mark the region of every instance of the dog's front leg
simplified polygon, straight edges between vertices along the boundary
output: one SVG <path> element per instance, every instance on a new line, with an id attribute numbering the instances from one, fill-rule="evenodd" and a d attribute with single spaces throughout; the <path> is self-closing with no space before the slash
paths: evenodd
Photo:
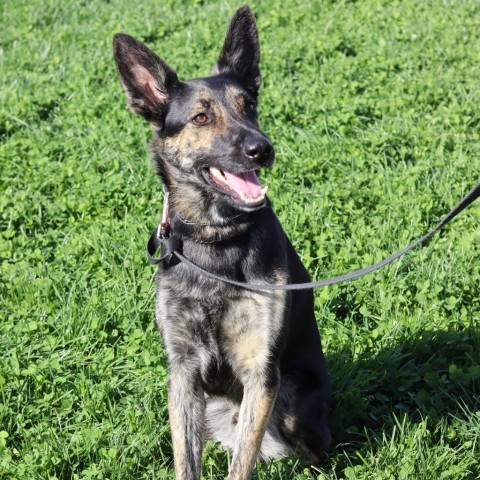
<path id="1" fill-rule="evenodd" d="M 173 445 L 175 473 L 176 480 L 196 480 L 200 478 L 205 422 L 205 398 L 199 375 L 192 373 L 186 365 L 178 365 L 170 366 L 170 373 L 168 393 L 168 405 Z"/>
<path id="2" fill-rule="evenodd" d="M 244 392 L 239 414 L 237 436 L 233 454 L 233 458 L 228 477 L 228 480 L 245 480 L 249 478 L 254 467 L 267 426 L 270 415 L 275 401 L 279 383 L 279 374 L 276 372 L 269 375 L 269 385 L 265 385 L 265 376 L 254 377 L 250 378 L 244 386 Z"/>

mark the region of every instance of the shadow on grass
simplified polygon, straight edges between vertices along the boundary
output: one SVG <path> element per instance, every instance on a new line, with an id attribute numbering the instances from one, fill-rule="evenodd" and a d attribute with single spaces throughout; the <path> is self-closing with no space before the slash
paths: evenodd
<path id="1" fill-rule="evenodd" d="M 471 409 L 478 408 L 480 389 L 480 337 L 478 332 L 471 329 L 459 332 L 442 330 L 424 331 L 416 338 L 406 338 L 389 348 L 381 350 L 373 354 L 366 352 L 354 360 L 350 353 L 340 352 L 327 353 L 328 364 L 335 394 L 331 418 L 331 423 L 335 444 L 352 440 L 352 436 L 366 428 L 382 431 L 395 423 L 391 413 L 399 415 L 408 414 L 412 421 L 418 421 L 428 416 L 433 422 L 446 415 L 459 413 L 463 405 Z"/>
<path id="2" fill-rule="evenodd" d="M 371 438 L 381 439 L 383 435 L 389 437 L 398 425 L 398 418 L 406 418 L 410 424 L 418 423 L 427 418 L 431 426 L 442 420 L 465 416 L 465 412 L 476 411 L 480 408 L 480 335 L 478 329 L 470 328 L 462 331 L 444 330 L 423 331 L 415 337 L 406 337 L 399 340 L 389 348 L 384 348 L 374 352 L 367 351 L 354 359 L 350 351 L 327 352 L 327 359 L 334 391 L 334 398 L 330 420 L 333 436 L 332 456 L 345 452 L 334 469 L 338 472 L 347 466 L 348 457 L 364 447 L 374 449 L 375 442 L 370 442 Z"/>
<path id="3" fill-rule="evenodd" d="M 426 419 L 433 428 L 442 421 L 466 416 L 466 412 L 476 412 L 480 407 L 480 333 L 475 327 L 461 331 L 445 330 L 423 331 L 415 337 L 408 336 L 397 340 L 391 347 L 362 353 L 354 359 L 350 351 L 326 352 L 334 394 L 330 423 L 333 436 L 333 447 L 330 456 L 331 464 L 324 465 L 322 469 L 327 475 L 331 473 L 336 478 L 344 478 L 344 469 L 359 460 L 358 454 L 377 455 L 383 437 L 389 438 L 403 426 L 419 423 Z M 257 472 L 256 479 L 284 480 L 288 478 L 315 478 L 318 472 L 314 469 L 308 474 L 303 463 L 290 460 L 283 460 L 267 471 Z M 474 472 L 468 478 L 477 478 Z"/>

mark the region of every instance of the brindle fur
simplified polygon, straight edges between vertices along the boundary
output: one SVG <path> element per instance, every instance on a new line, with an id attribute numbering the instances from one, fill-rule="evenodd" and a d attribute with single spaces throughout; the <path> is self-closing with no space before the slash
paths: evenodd
<path id="1" fill-rule="evenodd" d="M 199 479 L 201 472 L 201 458 L 204 436 L 208 435 L 233 451 L 229 479 L 248 479 L 257 458 L 266 460 L 288 454 L 305 456 L 309 462 L 318 462 L 330 445 L 330 432 L 327 423 L 330 389 L 320 338 L 314 316 L 312 291 L 277 292 L 252 292 L 200 276 L 181 263 L 172 260 L 159 267 L 157 274 L 156 319 L 162 334 L 169 365 L 169 411 L 177 479 Z M 231 172 L 242 172 L 273 165 L 273 147 L 258 126 L 255 108 L 260 83 L 258 35 L 252 11 L 246 6 L 239 9 L 232 18 L 221 53 L 210 77 L 180 82 L 172 69 L 144 45 L 128 35 L 118 33 L 114 39 L 114 50 L 118 73 L 131 108 L 152 123 L 154 136 L 151 146 L 155 167 L 170 193 L 172 231 L 182 238 L 183 254 L 213 273 L 241 281 L 263 283 L 307 282 L 309 276 L 281 227 L 268 201 L 253 207 L 242 205 L 212 187 L 201 174 L 203 170 L 212 166 Z M 205 125 L 195 125 L 192 120 L 200 112 L 209 118 Z"/>

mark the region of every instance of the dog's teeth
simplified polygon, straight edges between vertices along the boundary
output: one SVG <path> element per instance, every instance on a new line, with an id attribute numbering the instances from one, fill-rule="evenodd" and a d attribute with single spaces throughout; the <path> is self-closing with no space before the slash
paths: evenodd
<path id="1" fill-rule="evenodd" d="M 218 180 L 223 183 L 228 184 L 228 180 L 225 177 L 220 170 L 215 167 L 210 167 L 210 173 Z"/>
<path id="2" fill-rule="evenodd" d="M 261 189 L 261 195 L 262 197 L 265 196 L 266 193 L 269 187 L 267 186 L 265 186 L 265 187 Z"/>
<path id="3" fill-rule="evenodd" d="M 214 167 L 210 167 L 210 172 L 214 177 L 219 178 L 221 175 L 220 171 L 216 168 Z"/>

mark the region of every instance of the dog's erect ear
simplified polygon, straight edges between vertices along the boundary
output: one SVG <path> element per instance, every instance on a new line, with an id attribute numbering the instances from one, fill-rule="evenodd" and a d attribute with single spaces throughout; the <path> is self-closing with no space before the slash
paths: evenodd
<path id="1" fill-rule="evenodd" d="M 253 13 L 247 5 L 245 5 L 237 10 L 230 21 L 223 47 L 217 62 L 212 71 L 212 75 L 223 73 L 233 73 L 253 94 L 257 94 L 262 80 L 259 68 L 260 54 L 260 48 L 257 29 Z"/>
<path id="2" fill-rule="evenodd" d="M 141 42 L 126 34 L 119 33 L 114 35 L 113 44 L 114 56 L 119 77 L 127 96 L 128 104 L 133 111 L 152 121 L 160 120 L 169 101 L 169 93 L 178 80 L 176 72 L 172 69 L 152 51 Z"/>

